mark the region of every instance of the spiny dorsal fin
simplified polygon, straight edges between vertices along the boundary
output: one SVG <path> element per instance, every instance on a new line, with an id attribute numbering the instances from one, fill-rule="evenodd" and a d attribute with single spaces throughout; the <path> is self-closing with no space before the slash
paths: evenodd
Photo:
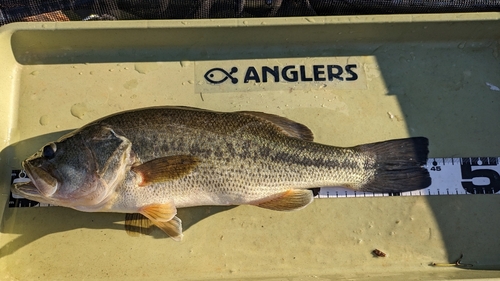
<path id="1" fill-rule="evenodd" d="M 279 128 L 281 132 L 288 136 L 301 139 L 307 141 L 313 141 L 314 136 L 311 130 L 306 126 L 281 116 L 261 112 L 245 111 L 241 111 L 240 114 L 245 114 L 254 116 L 271 123 L 275 125 Z"/>
<path id="2" fill-rule="evenodd" d="M 256 206 L 268 209 L 280 211 L 288 211 L 302 209 L 313 201 L 313 192 L 309 190 L 296 189 L 292 189 L 275 195 L 252 204 Z"/>
<path id="3" fill-rule="evenodd" d="M 137 181 L 139 186 L 145 186 L 154 183 L 177 179 L 189 174 L 199 163 L 199 159 L 193 156 L 187 155 L 178 155 L 174 156 L 170 156 L 154 159 L 145 163 L 135 166 L 130 169 L 140 176 L 141 180 Z"/>

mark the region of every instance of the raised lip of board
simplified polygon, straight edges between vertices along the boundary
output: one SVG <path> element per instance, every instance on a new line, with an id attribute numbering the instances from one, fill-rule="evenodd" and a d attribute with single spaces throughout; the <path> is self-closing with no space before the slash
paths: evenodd
<path id="1" fill-rule="evenodd" d="M 10 33 L 10 49 L 18 64 L 38 64 L 25 58 L 24 54 L 28 52 L 47 54 L 64 52 L 74 60 L 57 59 L 52 61 L 48 60 L 42 63 L 78 63 L 78 53 L 97 49 L 110 51 L 109 55 L 121 48 L 149 48 L 156 50 L 167 47 L 173 49 L 177 48 L 181 52 L 188 46 L 211 46 L 215 50 L 219 47 L 237 47 L 297 45 L 313 47 L 317 44 L 372 44 L 392 42 L 419 42 L 424 41 L 447 42 L 457 40 L 480 40 L 490 38 L 500 32 L 500 13 L 487 12 L 483 13 L 383 15 L 308 17 L 274 18 L 211 19 L 195 20 L 158 20 L 124 21 L 68 22 L 36 22 L 8 24 L 0 28 L 0 33 Z M 131 58 L 135 61 L 148 61 L 143 55 Z M 299 29 L 306 29 L 307 36 L 297 36 Z M 215 55 L 211 58 L 216 59 L 224 58 L 224 54 Z M 176 59 L 162 56 L 161 59 L 167 61 Z M 262 34 L 272 34 L 272 36 L 262 36 Z M 116 62 L 116 57 L 108 62 Z M 465 24 L 469 28 L 461 28 Z"/>
<path id="2" fill-rule="evenodd" d="M 53 22 L 18 22 L 10 23 L 0 27 L 0 32 L 7 30 L 50 30 L 73 29 L 91 29 L 100 28 L 121 29 L 164 28 L 168 27 L 172 28 L 215 27 L 237 27 L 270 26 L 315 25 L 338 24 L 381 23 L 409 23 L 424 22 L 433 23 L 442 22 L 446 23 L 470 21 L 494 21 L 500 19 L 500 12 L 480 12 L 478 13 L 453 13 L 441 14 L 437 13 L 419 14 L 377 15 L 333 16 L 292 17 L 270 18 L 240 18 L 218 19 L 191 19 L 159 20 L 134 20 L 112 21 L 89 21 L 85 22 L 81 21 Z"/>

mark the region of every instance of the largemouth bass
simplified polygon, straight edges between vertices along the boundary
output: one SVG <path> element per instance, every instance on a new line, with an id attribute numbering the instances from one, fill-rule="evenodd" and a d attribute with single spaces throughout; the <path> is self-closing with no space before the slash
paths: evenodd
<path id="1" fill-rule="evenodd" d="M 157 107 L 119 113 L 97 120 L 46 145 L 22 163 L 31 181 L 14 185 L 11 191 L 28 199 L 89 212 L 112 212 L 141 214 L 173 238 L 180 241 L 182 234 L 181 220 L 176 216 L 177 208 L 204 205 L 234 205 L 249 204 L 269 209 L 286 211 L 300 209 L 313 201 L 312 189 L 327 186 L 341 186 L 363 192 L 401 192 L 425 188 L 432 183 L 428 172 L 423 166 L 427 162 L 428 140 L 422 137 L 394 140 L 342 148 L 312 142 L 313 134 L 307 127 L 283 117 L 259 112 L 218 112 L 182 107 Z"/>

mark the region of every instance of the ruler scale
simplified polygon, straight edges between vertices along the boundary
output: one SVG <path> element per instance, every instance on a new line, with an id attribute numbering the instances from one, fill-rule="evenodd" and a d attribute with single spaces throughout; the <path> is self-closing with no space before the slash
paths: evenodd
<path id="1" fill-rule="evenodd" d="M 432 182 L 430 186 L 424 189 L 407 192 L 395 193 L 382 193 L 360 192 L 338 187 L 331 187 L 321 188 L 319 193 L 315 198 L 337 198 L 370 197 L 405 196 L 456 195 L 491 194 L 500 194 L 500 157 L 470 157 L 468 158 L 430 158 L 425 166 L 429 171 Z M 50 206 L 47 204 L 41 204 L 37 202 L 11 195 L 10 194 L 9 207 L 39 207 Z M 13 170 L 11 183 L 21 182 L 29 180 L 23 170 Z"/>
<path id="2" fill-rule="evenodd" d="M 384 193 L 356 192 L 348 189 L 337 187 L 333 187 L 321 188 L 317 198 L 375 197 L 390 196 L 417 196 L 440 195 L 455 195 L 478 194 L 500 194 L 500 164 L 499 157 L 472 157 L 468 158 L 430 158 L 425 166 L 429 171 L 432 182 L 430 186 L 424 189 L 407 192 L 395 193 Z"/>

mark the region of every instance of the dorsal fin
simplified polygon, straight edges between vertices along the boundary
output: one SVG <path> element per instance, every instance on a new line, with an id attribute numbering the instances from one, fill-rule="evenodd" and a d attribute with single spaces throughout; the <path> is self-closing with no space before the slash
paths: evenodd
<path id="1" fill-rule="evenodd" d="M 243 111 L 239 112 L 236 112 L 240 114 L 251 115 L 260 119 L 271 123 L 278 127 L 282 133 L 289 136 L 307 141 L 313 141 L 314 137 L 312 131 L 308 127 L 304 125 L 281 116 L 261 112 L 247 111 Z"/>

